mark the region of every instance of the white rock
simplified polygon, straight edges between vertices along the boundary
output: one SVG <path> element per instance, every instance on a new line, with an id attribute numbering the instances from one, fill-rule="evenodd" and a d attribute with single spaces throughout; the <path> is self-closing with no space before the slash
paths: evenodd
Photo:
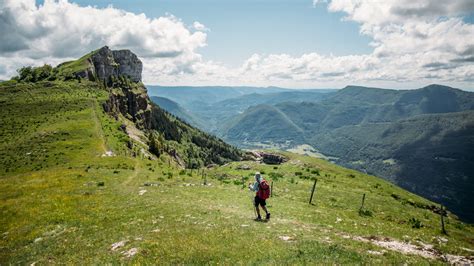
<path id="1" fill-rule="evenodd" d="M 139 193 L 140 196 L 146 193 L 148 191 L 146 190 L 140 190 Z"/>
<path id="2" fill-rule="evenodd" d="M 291 241 L 294 239 L 292 237 L 288 236 L 279 236 L 279 239 L 285 241 Z"/>
<path id="3" fill-rule="evenodd" d="M 122 252 L 122 254 L 129 258 L 137 254 L 138 253 L 138 249 L 136 248 L 131 248 L 130 250 Z"/>
<path id="4" fill-rule="evenodd" d="M 123 240 L 112 244 L 111 246 L 111 250 L 114 251 L 121 247 L 125 246 L 125 244 L 129 241 L 125 240 Z"/>

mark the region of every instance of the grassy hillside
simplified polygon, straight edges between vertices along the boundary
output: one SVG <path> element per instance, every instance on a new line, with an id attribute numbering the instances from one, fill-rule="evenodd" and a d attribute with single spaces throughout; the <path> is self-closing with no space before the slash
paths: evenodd
<path id="1" fill-rule="evenodd" d="M 450 216 L 445 219 L 448 236 L 440 233 L 440 216 L 429 209 L 432 203 L 382 180 L 320 160 L 286 153 L 290 160 L 279 167 L 252 162 L 236 162 L 210 169 L 181 170 L 168 154 L 150 159 L 127 148 L 129 138 L 121 129 L 121 123 L 103 111 L 102 104 L 109 98 L 108 93 L 92 82 L 61 81 L 17 84 L 4 82 L 0 86 L 0 133 L 3 140 L 0 144 L 0 264 L 31 264 L 178 263 L 307 264 L 322 263 L 372 263 L 376 264 L 427 263 L 441 264 L 474 255 L 474 228 Z M 273 197 L 268 201 L 273 220 L 267 223 L 254 222 L 251 201 L 252 194 L 242 187 L 242 176 L 247 184 L 256 170 L 273 182 Z M 313 205 L 307 203 L 313 183 L 312 178 L 318 179 Z M 361 198 L 366 193 L 364 209 L 359 213 Z"/>
<path id="2" fill-rule="evenodd" d="M 416 90 L 401 91 L 349 86 L 317 102 L 287 102 L 274 105 L 275 113 L 281 113 L 286 119 L 284 124 L 277 116 L 267 116 L 265 124 L 268 129 L 277 128 L 281 125 L 292 124 L 300 130 L 265 130 L 251 125 L 260 115 L 248 110 L 231 121 L 238 121 L 222 134 L 227 141 L 245 147 L 259 142 L 286 143 L 291 139 L 293 145 L 310 144 L 322 153 L 335 159 L 338 164 L 381 176 L 417 193 L 443 204 L 467 221 L 474 221 L 473 197 L 471 193 L 474 175 L 474 119 L 474 94 L 441 85 L 432 85 Z M 249 143 L 246 138 L 232 132 L 244 132 L 253 138 L 253 142 Z"/>

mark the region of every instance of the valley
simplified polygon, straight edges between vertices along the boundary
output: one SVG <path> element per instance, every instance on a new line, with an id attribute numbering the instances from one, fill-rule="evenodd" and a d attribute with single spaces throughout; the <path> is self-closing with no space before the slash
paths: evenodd
<path id="1" fill-rule="evenodd" d="M 195 125 L 204 130 L 213 133 L 234 145 L 244 148 L 274 148 L 288 150 L 293 150 L 300 145 L 307 144 L 337 164 L 382 177 L 411 191 L 429 198 L 446 206 L 466 221 L 474 221 L 474 210 L 470 202 L 474 201 L 472 194 L 474 173 L 474 93 L 439 85 L 431 85 L 417 90 L 393 90 L 351 86 L 338 90 L 303 90 L 276 92 L 267 92 L 265 88 L 260 88 L 258 92 L 226 99 L 221 101 L 196 104 L 192 102 L 180 100 L 180 88 L 168 88 L 169 92 L 176 89 L 174 101 L 191 115 L 204 118 L 205 124 Z"/>
<path id="2" fill-rule="evenodd" d="M 286 158 L 283 164 L 265 164 L 258 158 L 192 126 L 152 103 L 145 87 L 139 80 L 134 82 L 127 71 L 139 67 L 139 63 L 121 63 L 123 71 L 113 72 L 120 59 L 115 57 L 134 59 L 130 51 L 115 52 L 103 47 L 74 62 L 51 69 L 47 66 L 22 70 L 19 77 L 0 83 L 1 135 L 3 141 L 0 145 L 0 264 L 154 264 L 158 263 L 197 264 L 217 263 L 312 264 L 324 263 L 415 264 L 472 263 L 474 231 L 472 225 L 461 221 L 450 211 L 446 212 L 437 204 L 375 176 L 342 167 L 325 160 L 283 151 L 264 150 Z M 267 202 L 273 218 L 267 222 L 255 222 L 252 207 L 253 193 L 246 188 L 257 170 L 272 184 L 272 195 Z M 313 185 L 318 184 L 311 205 L 308 201 Z M 298 149 L 315 153 L 308 144 Z M 280 121 L 286 121 L 287 114 L 280 111 Z M 296 122 L 288 121 L 293 127 L 304 128 Z M 440 223 L 442 217 L 447 234 L 443 233 Z M 451 157 L 443 157 L 439 159 L 449 162 Z M 177 106 L 162 99 L 170 107 Z"/>

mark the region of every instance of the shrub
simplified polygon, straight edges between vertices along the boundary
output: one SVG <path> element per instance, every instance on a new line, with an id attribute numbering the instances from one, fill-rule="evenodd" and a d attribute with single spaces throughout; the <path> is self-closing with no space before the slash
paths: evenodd
<path id="1" fill-rule="evenodd" d="M 421 221 L 419 219 L 412 217 L 409 221 L 409 222 L 412 226 L 412 228 L 419 229 L 423 227 L 423 225 Z"/>
<path id="2" fill-rule="evenodd" d="M 359 213 L 360 216 L 372 217 L 373 215 L 372 211 L 368 210 L 360 210 Z"/>
<path id="3" fill-rule="evenodd" d="M 302 172 L 297 171 L 297 172 L 294 173 L 295 176 L 302 176 Z"/>
<path id="4" fill-rule="evenodd" d="M 311 174 L 315 174 L 319 176 L 320 174 L 319 169 L 313 169 L 312 171 L 311 169 Z"/>

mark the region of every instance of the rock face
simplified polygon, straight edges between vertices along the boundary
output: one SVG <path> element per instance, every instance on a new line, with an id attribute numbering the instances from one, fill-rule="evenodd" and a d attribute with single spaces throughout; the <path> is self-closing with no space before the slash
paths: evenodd
<path id="1" fill-rule="evenodd" d="M 88 60 L 90 67 L 86 70 L 76 73 L 78 76 L 91 79 L 97 78 L 101 80 L 109 81 L 111 77 L 125 76 L 134 82 L 140 82 L 142 78 L 141 74 L 143 67 L 142 63 L 135 54 L 128 50 L 118 50 L 112 51 L 106 46 L 105 46 L 93 53 Z"/>
<path id="2" fill-rule="evenodd" d="M 143 88 L 139 90 L 126 88 L 122 88 L 122 91 L 119 93 L 111 93 L 108 100 L 104 104 L 104 110 L 108 113 L 112 115 L 117 118 L 118 114 L 121 114 L 134 122 L 137 128 L 144 129 L 151 129 L 151 109 L 150 101 L 147 94 L 145 89 Z"/>
<path id="3" fill-rule="evenodd" d="M 106 45 L 92 54 L 87 60 L 90 66 L 89 68 L 76 74 L 81 77 L 106 81 L 108 87 L 111 92 L 109 98 L 103 107 L 106 112 L 117 118 L 119 114 L 133 121 L 139 129 L 149 129 L 151 126 L 151 104 L 145 87 L 139 82 L 141 81 L 142 63 L 135 54 L 128 50 L 118 50 L 116 51 L 110 50 Z M 120 81 L 120 76 L 128 77 L 133 83 Z"/>

